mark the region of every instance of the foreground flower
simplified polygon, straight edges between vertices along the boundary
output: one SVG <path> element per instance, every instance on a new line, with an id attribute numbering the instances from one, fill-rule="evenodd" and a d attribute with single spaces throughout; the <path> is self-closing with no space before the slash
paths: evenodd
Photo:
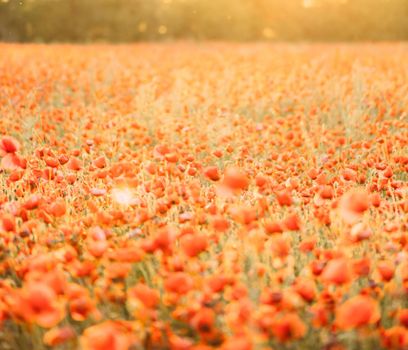
<path id="1" fill-rule="evenodd" d="M 64 304 L 58 300 L 58 297 L 54 290 L 46 284 L 34 282 L 26 286 L 15 295 L 10 296 L 9 304 L 12 314 L 29 322 L 35 323 L 44 328 L 51 328 L 58 324 L 65 316 L 65 311 Z"/>
<path id="2" fill-rule="evenodd" d="M 226 169 L 224 176 L 223 184 L 232 190 L 244 190 L 248 188 L 249 184 L 249 180 L 246 174 L 240 169 L 235 167 L 231 167 L 231 168 Z"/>
<path id="3" fill-rule="evenodd" d="M 339 306 L 336 312 L 336 324 L 339 328 L 344 330 L 356 328 L 367 325 L 376 323 L 380 319 L 380 315 L 378 303 L 373 299 L 371 297 L 362 295 L 358 295 L 346 301 L 346 302 Z"/>
<path id="4" fill-rule="evenodd" d="M 369 195 L 366 191 L 362 190 L 355 189 L 348 192 L 340 199 L 339 207 L 340 215 L 344 221 L 348 224 L 352 225 L 358 222 L 361 218 L 364 213 L 370 206 L 370 199 Z"/>
<path id="5" fill-rule="evenodd" d="M 19 142 L 14 138 L 10 136 L 3 136 L 0 140 L 0 156 L 3 156 L 8 153 L 16 153 L 20 148 L 21 147 Z"/>
<path id="6" fill-rule="evenodd" d="M 346 259 L 340 258 L 329 261 L 327 265 L 324 269 L 322 275 L 322 279 L 327 282 L 339 285 L 347 283 L 351 278 L 349 265 Z"/>
<path id="7" fill-rule="evenodd" d="M 63 327 L 51 329 L 44 334 L 43 340 L 44 344 L 48 345 L 49 346 L 57 346 L 65 343 L 75 338 L 76 336 L 74 329 L 68 326 Z"/>
<path id="8" fill-rule="evenodd" d="M 291 340 L 303 338 L 306 333 L 307 329 L 305 325 L 298 315 L 294 313 L 289 313 L 277 318 L 273 321 L 272 328 L 272 333 L 279 341 L 283 342 Z"/>
<path id="9" fill-rule="evenodd" d="M 106 321 L 103 323 L 89 327 L 85 330 L 80 339 L 81 349 L 86 350 L 128 350 L 133 345 L 137 343 L 137 339 L 132 330 L 131 325 L 124 322 Z"/>
<path id="10" fill-rule="evenodd" d="M 400 326 L 395 326 L 390 328 L 383 331 L 381 339 L 383 345 L 386 349 L 395 350 L 403 350 L 407 349 L 408 345 L 408 329 Z"/>

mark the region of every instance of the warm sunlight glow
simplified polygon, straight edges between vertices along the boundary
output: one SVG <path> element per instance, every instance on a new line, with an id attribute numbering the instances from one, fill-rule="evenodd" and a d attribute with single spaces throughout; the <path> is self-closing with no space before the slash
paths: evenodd
<path id="1" fill-rule="evenodd" d="M 408 23 L 406 19 L 406 0 L 214 0 L 89 0 L 85 1 L 71 0 L 0 0 L 0 41 L 71 42 L 87 42 L 100 41 L 104 42 L 163 41 L 184 39 L 249 41 L 253 40 L 268 41 L 302 41 L 399 40 L 408 38 Z"/>
<path id="2" fill-rule="evenodd" d="M 134 190 L 128 187 L 121 187 L 119 188 L 114 188 L 111 192 L 112 199 L 119 204 L 126 206 L 130 206 L 133 205 L 138 204 L 138 200 L 136 197 Z"/>
<path id="3" fill-rule="evenodd" d="M 408 350 L 408 0 L 0 0 L 0 350 L 154 350 L 357 350 Z"/>

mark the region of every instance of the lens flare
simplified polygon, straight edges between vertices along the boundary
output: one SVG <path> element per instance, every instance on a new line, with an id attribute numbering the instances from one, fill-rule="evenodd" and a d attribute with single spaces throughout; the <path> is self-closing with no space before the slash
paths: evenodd
<path id="1" fill-rule="evenodd" d="M 112 189 L 111 194 L 112 199 L 117 203 L 121 205 L 128 206 L 136 205 L 140 202 L 139 201 L 134 190 L 128 187 L 120 187 Z"/>

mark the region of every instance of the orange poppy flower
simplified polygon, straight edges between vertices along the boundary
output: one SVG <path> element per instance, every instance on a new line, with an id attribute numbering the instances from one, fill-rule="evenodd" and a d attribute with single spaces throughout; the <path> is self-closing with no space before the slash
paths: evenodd
<path id="1" fill-rule="evenodd" d="M 284 231 L 284 228 L 282 224 L 278 221 L 266 221 L 264 226 L 265 228 L 266 233 L 270 234 L 281 233 Z"/>
<path id="2" fill-rule="evenodd" d="M 324 281 L 335 284 L 340 285 L 349 282 L 351 278 L 351 274 L 349 265 L 346 259 L 341 258 L 335 259 L 329 261 L 326 266 L 325 266 L 321 276 Z"/>
<path id="3" fill-rule="evenodd" d="M 206 177 L 213 181 L 218 181 L 220 178 L 220 176 L 218 168 L 215 166 L 211 166 L 204 168 L 203 172 Z"/>
<path id="4" fill-rule="evenodd" d="M 340 200 L 339 205 L 340 214 L 344 221 L 349 224 L 353 224 L 357 223 L 360 219 L 363 213 L 369 208 L 370 204 L 370 198 L 368 193 L 364 191 L 358 190 L 352 190 L 343 195 Z"/>
<path id="5" fill-rule="evenodd" d="M 296 231 L 300 230 L 302 226 L 301 221 L 299 217 L 296 213 L 293 213 L 289 215 L 283 220 L 283 224 L 286 229 L 292 231 Z"/>
<path id="6" fill-rule="evenodd" d="M 81 350 L 127 350 L 133 345 L 138 343 L 138 340 L 129 327 L 120 322 L 110 321 L 105 321 L 105 322 L 86 328 L 80 339 Z"/>
<path id="7" fill-rule="evenodd" d="M 312 315 L 312 323 L 314 327 L 324 327 L 328 324 L 329 320 L 329 312 L 323 303 L 315 303 L 315 304 L 311 306 L 310 311 Z"/>
<path id="8" fill-rule="evenodd" d="M 395 267 L 393 263 L 389 261 L 380 261 L 377 266 L 377 268 L 380 274 L 383 281 L 389 281 L 393 278 L 395 270 Z"/>
<path id="9" fill-rule="evenodd" d="M 316 286 L 313 280 L 303 279 L 297 279 L 294 286 L 294 289 L 305 301 L 310 302 L 314 300 L 316 296 L 317 290 L 316 291 Z"/>
<path id="10" fill-rule="evenodd" d="M 15 216 L 9 213 L 5 213 L 1 215 L 1 219 L 0 224 L 1 222 L 0 230 L 1 232 L 1 230 L 11 232 L 9 231 L 14 231 L 16 228 L 16 220 Z"/>
<path id="11" fill-rule="evenodd" d="M 189 235 L 184 235 L 180 240 L 180 244 L 183 251 L 188 257 L 194 257 L 198 255 L 202 252 L 206 250 L 208 245 L 208 240 L 206 235 L 202 234 L 187 234 Z"/>
<path id="12" fill-rule="evenodd" d="M 406 328 L 399 326 L 395 326 L 384 330 L 381 334 L 381 338 L 383 346 L 387 349 L 394 350 L 405 350 L 408 345 L 408 331 Z"/>
<path id="13" fill-rule="evenodd" d="M 41 196 L 37 194 L 32 194 L 27 200 L 24 205 L 24 208 L 28 210 L 32 210 L 38 207 L 41 201 Z"/>
<path id="14" fill-rule="evenodd" d="M 58 198 L 58 199 L 51 203 L 47 208 L 47 212 L 53 216 L 56 217 L 60 217 L 65 215 L 66 211 L 66 206 L 65 202 L 62 198 Z"/>
<path id="15" fill-rule="evenodd" d="M 58 301 L 57 295 L 52 288 L 43 283 L 33 282 L 22 289 L 19 294 L 17 299 L 13 299 L 11 306 L 11 311 L 29 322 L 35 323 L 44 328 L 50 328 L 56 326 L 65 316 L 64 305 Z"/>
<path id="16" fill-rule="evenodd" d="M 306 333 L 307 328 L 303 322 L 300 318 L 296 313 L 288 313 L 281 316 L 276 317 L 273 322 L 271 328 L 272 334 L 281 342 L 286 342 L 290 340 L 300 339 L 304 337 Z"/>
<path id="17" fill-rule="evenodd" d="M 215 317 L 216 317 L 215 313 L 212 309 L 208 308 L 202 308 L 195 314 L 191 321 L 192 326 L 200 333 L 210 333 L 213 329 L 215 321 Z"/>
<path id="18" fill-rule="evenodd" d="M 58 160 L 56 158 L 52 157 L 47 157 L 45 158 L 44 159 L 44 160 L 47 165 L 48 166 L 52 168 L 57 168 L 60 164 Z"/>
<path id="19" fill-rule="evenodd" d="M 100 156 L 100 157 L 94 159 L 92 163 L 93 166 L 99 169 L 105 168 L 107 164 L 106 159 L 104 156 Z"/>
<path id="20" fill-rule="evenodd" d="M 236 336 L 226 340 L 223 344 L 221 348 L 221 350 L 252 350 L 254 347 L 253 342 L 245 336 Z"/>
<path id="21" fill-rule="evenodd" d="M 6 153 L 2 158 L 0 164 L 1 168 L 8 171 L 12 171 L 20 169 L 25 167 L 25 162 L 22 158 L 17 155 L 13 153 Z"/>
<path id="22" fill-rule="evenodd" d="M 3 136 L 0 140 L 0 156 L 5 156 L 5 154 L 10 153 L 16 153 L 20 148 L 21 147 L 19 142 L 14 138 L 10 136 Z"/>
<path id="23" fill-rule="evenodd" d="M 133 246 L 128 246 L 130 247 L 117 248 L 113 251 L 108 254 L 109 258 L 120 262 L 124 262 L 133 263 L 141 261 L 143 258 L 143 252 L 139 247 Z"/>
<path id="24" fill-rule="evenodd" d="M 73 320 L 78 321 L 83 321 L 87 319 L 89 315 L 91 315 L 95 310 L 95 304 L 88 296 L 84 295 L 81 296 L 76 298 L 72 299 L 69 304 L 69 308 L 70 314 Z"/>
<path id="25" fill-rule="evenodd" d="M 398 319 L 400 324 L 406 328 L 408 329 L 408 310 L 406 307 L 405 309 L 399 310 L 398 315 Z"/>
<path id="26" fill-rule="evenodd" d="M 67 163 L 67 167 L 71 170 L 78 171 L 82 169 L 82 163 L 79 159 L 75 157 L 71 157 Z"/>
<path id="27" fill-rule="evenodd" d="M 273 238 L 271 241 L 271 247 L 274 254 L 279 257 L 284 258 L 288 255 L 290 250 L 290 246 L 286 239 L 280 236 L 273 236 Z"/>
<path id="28" fill-rule="evenodd" d="M 158 291 L 147 286 L 143 284 L 140 283 L 128 290 L 128 295 L 131 297 L 135 297 L 141 301 L 147 308 L 155 308 L 158 304 L 160 300 L 159 292 Z"/>
<path id="29" fill-rule="evenodd" d="M 375 323 L 380 319 L 380 313 L 378 304 L 375 300 L 368 296 L 362 295 L 358 295 L 353 297 L 342 304 L 336 309 L 336 325 L 341 329 L 351 329 Z"/>
<path id="30" fill-rule="evenodd" d="M 231 167 L 226 169 L 224 175 L 223 184 L 227 187 L 233 190 L 245 190 L 248 188 L 249 184 L 249 180 L 247 176 L 241 169 L 235 167 Z"/>
<path id="31" fill-rule="evenodd" d="M 222 274 L 220 275 L 215 275 L 211 276 L 208 280 L 208 285 L 212 292 L 216 292 L 214 293 L 221 292 L 226 286 L 227 285 L 232 283 L 231 279 Z"/>
<path id="32" fill-rule="evenodd" d="M 369 275 L 371 266 L 371 262 L 370 258 L 367 257 L 363 258 L 353 261 L 353 272 L 359 276 L 365 276 Z"/>
<path id="33" fill-rule="evenodd" d="M 43 341 L 45 345 L 53 347 L 54 346 L 58 346 L 65 343 L 70 340 L 74 339 L 76 336 L 75 330 L 72 327 L 68 326 L 63 326 L 65 327 L 51 329 L 44 334 Z"/>
<path id="34" fill-rule="evenodd" d="M 171 334 L 169 337 L 169 344 L 171 349 L 178 350 L 191 350 L 193 346 L 193 340 L 186 338 L 181 337 L 174 334 Z"/>
<path id="35" fill-rule="evenodd" d="M 284 190 L 284 191 L 277 192 L 276 195 L 277 200 L 280 206 L 291 206 L 293 202 L 292 196 L 288 190 Z"/>
<path id="36" fill-rule="evenodd" d="M 178 272 L 171 274 L 165 281 L 165 289 L 171 292 L 179 294 L 185 294 L 193 288 L 193 282 L 190 276 L 183 272 Z"/>

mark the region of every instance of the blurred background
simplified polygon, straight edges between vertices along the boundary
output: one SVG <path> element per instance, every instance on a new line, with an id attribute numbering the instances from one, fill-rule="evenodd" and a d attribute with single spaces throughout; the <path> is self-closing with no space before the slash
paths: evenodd
<path id="1" fill-rule="evenodd" d="M 404 40 L 408 39 L 408 0 L 0 0 L 0 41 L 39 42 L 121 42 L 170 40 L 181 39 L 251 41 L 256 40 L 295 41 L 375 41 Z"/>

